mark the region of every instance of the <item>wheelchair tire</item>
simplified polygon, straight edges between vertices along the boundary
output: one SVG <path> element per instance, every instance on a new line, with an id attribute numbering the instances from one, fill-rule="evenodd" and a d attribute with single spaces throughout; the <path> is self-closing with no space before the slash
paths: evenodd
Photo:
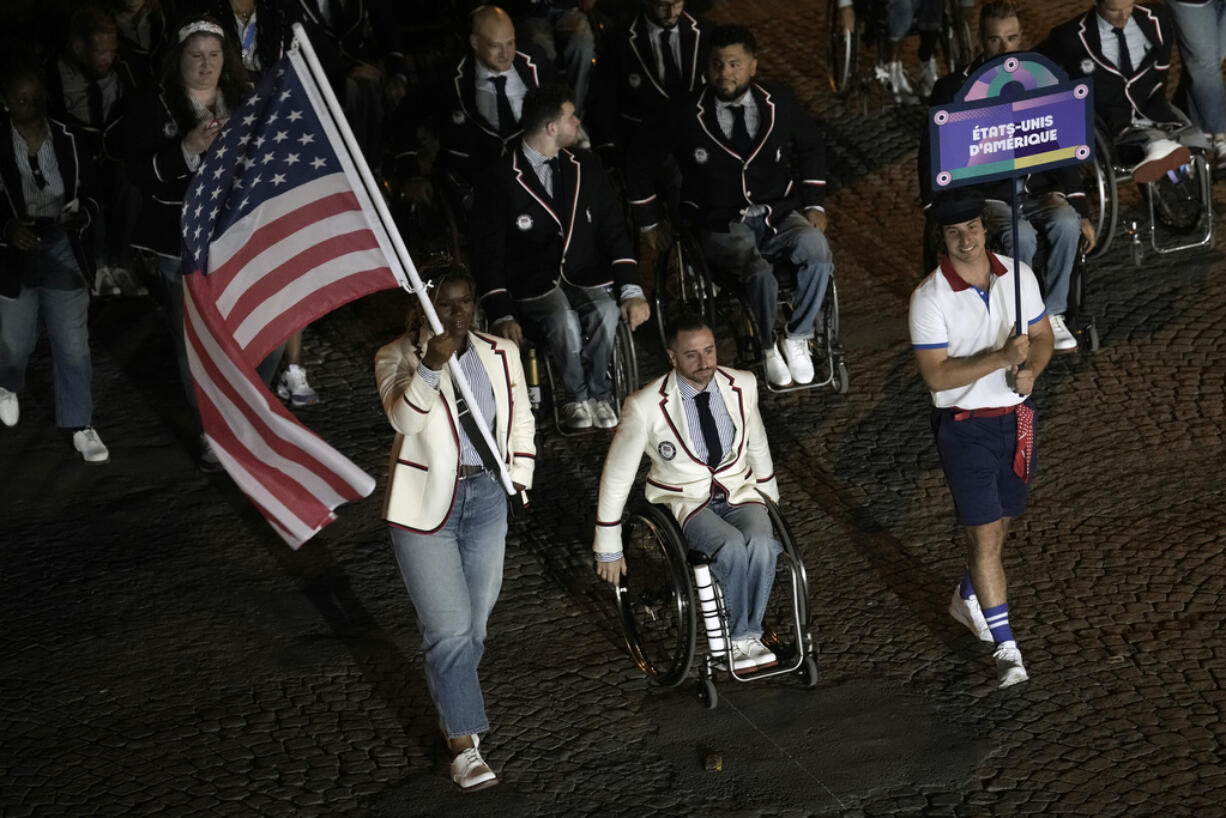
<path id="1" fill-rule="evenodd" d="M 798 623 L 799 631 L 796 635 L 797 640 L 808 639 L 810 618 L 808 608 L 809 593 L 806 570 L 794 537 L 776 502 L 766 496 L 762 495 L 773 528 L 786 554 L 793 560 L 799 571 L 801 584 L 800 607 L 800 614 Z"/>
<path id="2" fill-rule="evenodd" d="M 623 526 L 623 548 L 628 570 L 619 586 L 617 596 L 623 631 L 631 657 L 643 672 L 655 682 L 666 687 L 674 687 L 682 683 L 688 675 L 694 658 L 698 625 L 691 571 L 685 559 L 685 544 L 678 541 L 678 525 L 665 507 L 642 503 L 631 509 Z"/>
<path id="3" fill-rule="evenodd" d="M 828 73 L 831 89 L 837 98 L 844 99 L 852 92 L 855 84 L 861 34 L 861 24 L 857 16 L 856 30 L 849 32 L 844 32 L 839 22 L 838 0 L 828 0 L 827 7 L 828 33 L 828 52 L 827 57 Z"/>
<path id="4" fill-rule="evenodd" d="M 611 370 L 614 398 L 614 410 L 620 415 L 621 408 L 626 398 L 638 388 L 638 376 L 637 355 L 632 331 L 624 320 L 619 320 L 617 325 L 612 358 L 610 366 Z"/>
<path id="5" fill-rule="evenodd" d="M 682 231 L 668 252 L 660 254 L 654 299 L 655 316 L 659 331 L 662 348 L 667 348 L 666 327 L 671 320 L 683 312 L 691 312 L 699 316 L 709 325 L 714 326 L 715 316 L 715 293 L 706 265 L 696 238 L 688 231 Z"/>
<path id="6" fill-rule="evenodd" d="M 1086 195 L 1089 217 L 1095 229 L 1096 245 L 1087 256 L 1094 257 L 1104 255 L 1110 247 L 1117 228 L 1119 204 L 1118 195 L 1118 184 L 1113 163 L 1111 145 L 1100 129 L 1095 128 L 1095 159 L 1080 166 L 1082 178 L 1082 188 Z"/>
<path id="7" fill-rule="evenodd" d="M 816 661 L 811 655 L 805 659 L 799 671 L 803 685 L 807 688 L 815 688 L 819 680 L 819 674 Z"/>
<path id="8" fill-rule="evenodd" d="M 1166 178 L 1144 187 L 1146 194 L 1154 198 L 1154 215 L 1158 223 L 1175 233 L 1184 234 L 1192 233 L 1201 225 L 1204 209 L 1199 196 L 1199 178 L 1201 174 L 1212 173 L 1203 155 L 1199 154 L 1193 157 L 1190 167 L 1191 173 L 1186 175 L 1177 182 L 1172 182 Z"/>
<path id="9" fill-rule="evenodd" d="M 700 680 L 697 689 L 697 694 L 699 699 L 707 710 L 712 710 L 716 708 L 719 700 L 718 691 L 713 680 L 708 678 Z"/>

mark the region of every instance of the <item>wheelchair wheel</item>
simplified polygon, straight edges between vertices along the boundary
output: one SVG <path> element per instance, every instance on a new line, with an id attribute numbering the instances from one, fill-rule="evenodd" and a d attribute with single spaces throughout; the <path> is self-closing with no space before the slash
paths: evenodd
<path id="1" fill-rule="evenodd" d="M 1107 253 L 1116 231 L 1118 216 L 1118 186 L 1112 158 L 1111 144 L 1097 127 L 1095 133 L 1095 161 L 1080 165 L 1081 185 L 1086 197 L 1090 220 L 1095 229 L 1096 245 L 1088 255 L 1093 258 Z"/>
<path id="2" fill-rule="evenodd" d="M 618 320 L 611 363 L 611 371 L 614 395 L 614 410 L 620 414 L 621 407 L 625 399 L 638 388 L 637 355 L 632 332 L 625 320 Z"/>
<path id="3" fill-rule="evenodd" d="M 643 503 L 631 510 L 623 527 L 623 546 L 627 567 L 617 592 L 619 608 L 623 630 L 631 656 L 642 671 L 660 685 L 674 688 L 686 679 L 693 661 L 698 627 L 692 579 L 684 554 L 684 544 L 677 541 L 677 525 L 666 508 Z"/>
<path id="4" fill-rule="evenodd" d="M 1200 199 L 1200 175 L 1211 172 L 1203 155 L 1197 154 L 1187 166 L 1187 172 L 1173 180 L 1168 176 L 1143 188 L 1146 194 L 1153 198 L 1154 216 L 1158 223 L 1175 233 L 1186 234 L 1193 232 L 1200 225 L 1204 207 Z"/>
<path id="5" fill-rule="evenodd" d="M 808 591 L 807 574 L 793 535 L 777 504 L 763 494 L 763 499 L 773 528 L 783 548 L 783 552 L 794 562 L 798 570 L 803 593 L 799 594 L 800 612 L 798 626 L 802 631 L 796 635 L 798 640 L 808 639 L 809 622 L 808 601 L 809 596 Z"/>
<path id="6" fill-rule="evenodd" d="M 715 709 L 718 704 L 718 692 L 713 679 L 709 678 L 700 680 L 697 690 L 698 697 L 706 709 L 711 710 Z"/>
<path id="7" fill-rule="evenodd" d="M 840 24 L 839 15 L 838 0 L 828 0 L 827 7 L 828 31 L 828 51 L 827 55 L 828 73 L 831 88 L 837 98 L 844 99 L 852 92 L 855 82 L 862 25 L 857 14 L 856 28 L 850 32 L 845 32 Z"/>
<path id="8" fill-rule="evenodd" d="M 973 58 L 973 37 L 968 13 L 969 9 L 964 7 L 959 0 L 945 0 L 942 18 L 941 45 L 950 71 L 956 71 L 969 64 Z"/>
<path id="9" fill-rule="evenodd" d="M 683 312 L 694 312 L 710 325 L 714 325 L 715 313 L 715 293 L 697 240 L 687 231 L 683 230 L 667 253 L 661 254 L 656 279 L 654 306 L 662 347 L 667 349 L 666 327 L 671 320 Z"/>

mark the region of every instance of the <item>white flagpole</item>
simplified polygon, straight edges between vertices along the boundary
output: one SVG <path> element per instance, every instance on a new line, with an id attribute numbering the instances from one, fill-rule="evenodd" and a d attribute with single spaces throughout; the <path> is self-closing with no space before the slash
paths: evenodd
<path id="1" fill-rule="evenodd" d="M 380 219 L 392 243 L 397 256 L 409 278 L 405 288 L 416 295 L 434 333 L 441 334 L 443 329 L 414 264 L 392 219 L 382 195 L 305 32 L 301 23 L 293 23 L 294 43 L 299 47 L 316 85 L 326 104 Z M 449 362 L 451 374 L 480 430 L 485 443 L 498 465 L 501 482 L 508 494 L 514 495 L 516 490 L 488 426 L 479 409 L 454 353 Z"/>

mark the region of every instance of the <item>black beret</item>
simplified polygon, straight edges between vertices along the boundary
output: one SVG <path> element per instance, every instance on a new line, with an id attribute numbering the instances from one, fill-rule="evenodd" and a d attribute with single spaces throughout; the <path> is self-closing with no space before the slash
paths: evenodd
<path id="1" fill-rule="evenodd" d="M 941 192 L 934 200 L 929 213 L 936 224 L 942 227 L 949 225 L 963 223 L 982 216 L 986 201 L 980 190 L 972 186 Z"/>

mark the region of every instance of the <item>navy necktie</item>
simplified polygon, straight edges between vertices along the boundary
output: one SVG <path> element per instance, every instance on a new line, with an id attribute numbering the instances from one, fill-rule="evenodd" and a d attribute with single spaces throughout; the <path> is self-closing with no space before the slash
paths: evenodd
<path id="1" fill-rule="evenodd" d="M 733 116 L 731 139 L 732 146 L 742 157 L 746 157 L 752 152 L 753 142 L 746 125 L 744 106 L 740 105 L 730 105 L 728 107 Z"/>
<path id="2" fill-rule="evenodd" d="M 494 85 L 496 96 L 497 127 L 501 134 L 508 135 L 514 132 L 517 122 L 506 89 L 507 79 L 506 75 L 497 75 L 489 78 Z"/>
<path id="3" fill-rule="evenodd" d="M 1113 27 L 1112 30 L 1117 40 L 1119 51 L 1119 55 L 1117 59 L 1117 67 L 1125 77 L 1131 77 L 1135 70 L 1132 64 L 1131 57 L 1124 30 L 1119 27 Z"/>
<path id="4" fill-rule="evenodd" d="M 698 413 L 700 427 L 707 450 L 707 463 L 710 468 L 716 468 L 722 459 L 723 451 L 714 417 L 709 406 L 711 393 L 703 391 L 695 396 L 695 402 Z"/>
<path id="5" fill-rule="evenodd" d="M 683 79 L 671 46 L 671 30 L 665 29 L 660 32 L 659 38 L 663 67 L 663 74 L 662 81 L 665 89 L 670 95 L 683 91 Z"/>

